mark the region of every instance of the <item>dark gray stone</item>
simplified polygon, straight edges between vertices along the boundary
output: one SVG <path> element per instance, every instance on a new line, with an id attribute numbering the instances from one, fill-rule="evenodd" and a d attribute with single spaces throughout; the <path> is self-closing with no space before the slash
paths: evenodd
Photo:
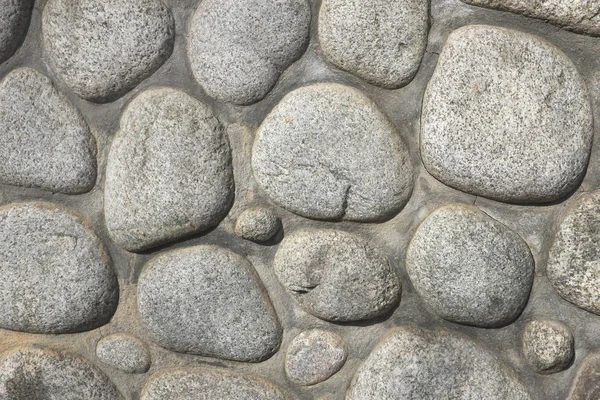
<path id="1" fill-rule="evenodd" d="M 256 207 L 247 209 L 242 212 L 236 221 L 235 230 L 237 234 L 245 239 L 257 242 L 263 242 L 267 241 L 273 237 L 281 227 L 281 220 L 271 211 L 269 209 Z"/>
<path id="2" fill-rule="evenodd" d="M 34 0 L 0 0 L 0 63 L 2 63 L 12 56 L 22 42 L 26 34 L 31 16 Z"/>
<path id="3" fill-rule="evenodd" d="M 600 398 L 600 374 L 597 372 L 600 371 L 600 353 L 593 353 L 585 358 L 583 361 L 575 379 L 569 395 L 568 395 L 567 400 L 596 400 Z"/>
<path id="4" fill-rule="evenodd" d="M 150 368 L 151 358 L 148 348 L 142 341 L 130 335 L 122 333 L 116 333 L 103 338 L 96 344 L 96 355 L 102 362 L 113 367 L 128 373 L 144 373 Z"/>
<path id="5" fill-rule="evenodd" d="M 541 374 L 550 374 L 562 371 L 569 366 L 574 357 L 574 339 L 569 327 L 557 321 L 539 320 L 535 320 L 528 323 L 524 329 L 523 338 L 523 353 L 527 362 L 533 370 Z"/>

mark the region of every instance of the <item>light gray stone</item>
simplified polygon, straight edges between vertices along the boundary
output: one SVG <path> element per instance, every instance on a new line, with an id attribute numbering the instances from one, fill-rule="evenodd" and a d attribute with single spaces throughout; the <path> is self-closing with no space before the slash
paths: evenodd
<path id="1" fill-rule="evenodd" d="M 141 400 L 242 400 L 288 400 L 289 398 L 282 389 L 271 383 L 262 379 L 218 369 L 204 368 L 195 368 L 193 369 L 180 369 L 172 370 L 153 375 L 146 384 L 141 393 Z"/>
<path id="2" fill-rule="evenodd" d="M 80 112 L 74 107 L 66 97 L 57 91 L 50 80 L 42 74 L 30 68 L 24 67 L 12 71 L 0 83 L 0 132 L 2 133 L 0 141 L 0 182 L 18 186 L 39 188 L 56 192 L 75 194 L 91 190 L 96 180 L 96 142 Z"/>
<path id="3" fill-rule="evenodd" d="M 521 14 L 529 17 L 541 19 L 571 31 L 582 33 L 594 36 L 600 36 L 600 0 L 483 0 L 461 0 L 465 3 L 478 6 Z"/>
<path id="4" fill-rule="evenodd" d="M 253 149 L 252 166 L 258 183 L 275 202 L 294 213 L 310 218 L 336 220 L 343 219 L 355 221 L 376 221 L 391 217 L 403 208 L 411 194 L 413 183 L 413 168 L 406 146 L 392 125 L 371 100 L 357 89 L 336 84 L 317 84 L 295 90 L 285 96 L 265 119 L 257 132 Z"/>
<path id="5" fill-rule="evenodd" d="M 146 345 L 140 340 L 128 334 L 120 333 L 116 333 L 102 338 L 96 345 L 96 355 L 102 362 L 113 367 L 128 373 L 144 373 L 150 368 L 151 360 L 150 354 Z"/>
<path id="6" fill-rule="evenodd" d="M 128 91 L 155 72 L 171 54 L 173 48 L 175 33 L 174 21 L 170 11 L 160 0 L 49 0 L 43 11 L 43 42 L 48 62 L 52 68 L 73 91 L 85 99 L 96 102 L 106 102 L 114 100 Z"/>
<path id="7" fill-rule="evenodd" d="M 532 285 L 534 272 L 534 259 L 526 242 L 516 233 L 473 206 L 453 204 L 438 208 L 423 221 L 415 233 L 408 247 L 406 259 L 406 269 L 415 289 L 432 310 L 443 318 L 453 322 L 482 327 L 496 327 L 505 325 L 516 319 L 526 305 Z"/>
<path id="8" fill-rule="evenodd" d="M 539 320 L 535 320 L 528 323 L 525 327 L 523 335 L 523 353 L 528 364 L 537 372 L 543 374 L 550 374 L 562 371 L 569 366 L 574 357 L 574 339 L 569 327 L 557 321 Z"/>
<path id="9" fill-rule="evenodd" d="M 325 230 L 307 229 L 295 232 L 285 237 L 279 247 L 274 260 L 274 269 L 281 283 L 306 311 L 320 318 L 331 321 L 354 321 L 370 319 L 385 314 L 399 302 L 401 291 L 401 285 L 396 273 L 384 256 L 362 239 L 352 234 L 336 230 Z"/>
<path id="10" fill-rule="evenodd" d="M 105 189 L 105 217 L 108 230 L 113 240 L 130 251 L 140 251 L 216 227 L 227 213 L 233 199 L 233 175 L 230 149 L 223 128 L 208 106 L 178 90 L 165 88 L 147 90 L 134 99 L 124 112 L 108 158 Z"/>
<path id="11" fill-rule="evenodd" d="M 280 346 L 282 330 L 268 296 L 251 264 L 244 258 L 228 250 L 212 246 L 199 246 L 165 253 L 149 261 L 144 268 L 138 281 L 138 306 L 143 323 L 158 343 L 170 350 L 239 361 L 262 361 L 276 352 Z"/>
<path id="12" fill-rule="evenodd" d="M 600 371 L 600 353 L 593 353 L 585 358 L 583 361 L 575 379 L 569 395 L 568 395 L 567 400 L 595 400 L 600 398 L 600 374 L 597 372 Z"/>
<path id="13" fill-rule="evenodd" d="M 429 0 L 323 0 L 319 15 L 319 41 L 324 54 L 334 64 L 374 84 L 391 90 L 405 85 L 410 82 L 418 70 L 427 45 L 429 18 Z"/>
<path id="14" fill-rule="evenodd" d="M 303 54 L 309 39 L 309 29 L 311 17 L 310 6 L 306 0 L 281 0 L 273 1 L 251 0 L 202 0 L 191 21 L 187 46 L 192 72 L 199 83 L 209 95 L 221 101 L 244 105 L 253 103 L 263 98 L 275 84 L 283 71 Z"/>
<path id="15" fill-rule="evenodd" d="M 269 209 L 256 207 L 247 209 L 242 212 L 236 221 L 235 230 L 237 234 L 245 239 L 257 242 L 263 242 L 267 241 L 273 237 L 281 227 L 281 220 L 271 211 Z"/>
<path id="16" fill-rule="evenodd" d="M 347 394 L 346 400 L 393 400 L 397 399 L 410 400 L 436 400 L 440 399 L 467 400 L 483 399 L 488 400 L 531 400 L 527 390 L 519 381 L 515 373 L 494 355 L 465 336 L 440 330 L 427 331 L 417 327 L 400 327 L 392 330 L 387 334 L 359 368 Z"/>
<path id="17" fill-rule="evenodd" d="M 104 373 L 86 360 L 76 355 L 49 349 L 33 348 L 17 348 L 4 353 L 0 357 L 0 398 L 10 400 L 119 400 L 124 399 L 114 385 Z"/>
<path id="18" fill-rule="evenodd" d="M 31 16 L 31 12 L 33 8 L 34 0 L 0 0 L 0 63 L 2 63 L 12 56 L 22 42 L 26 34 L 29 24 Z"/>
<path id="19" fill-rule="evenodd" d="M 341 369 L 345 362 L 347 357 L 346 345 L 342 337 L 335 333 L 318 329 L 312 329 L 314 330 L 304 331 L 294 338 L 287 349 L 285 363 L 285 370 L 288 378 L 297 384 L 306 386 L 313 385 L 325 381 Z"/>
<path id="20" fill-rule="evenodd" d="M 600 315 L 600 275 L 596 272 L 600 261 L 600 190 L 592 193 L 581 195 L 570 209 L 561 224 L 550 251 L 547 267 L 547 277 L 558 293 L 566 300 L 585 310 Z"/>
<path id="21" fill-rule="evenodd" d="M 108 323 L 116 308 L 119 294 L 117 279 L 111 265 L 110 257 L 100 240 L 83 220 L 69 211 L 49 203 L 21 203 L 0 207 L 0 296 L 0 327 L 23 332 L 51 334 L 77 332 L 93 329 Z"/>
<path id="22" fill-rule="evenodd" d="M 592 135 L 592 114 L 585 84 L 575 66 L 563 52 L 551 44 L 534 36 L 509 29 L 487 26 L 467 26 L 454 31 L 448 38 L 426 91 L 423 103 L 421 138 L 421 153 L 426 168 L 435 177 L 449 186 L 469 193 L 507 202 L 526 203 L 543 203 L 563 198 L 577 187 L 585 172 L 590 152 Z"/>

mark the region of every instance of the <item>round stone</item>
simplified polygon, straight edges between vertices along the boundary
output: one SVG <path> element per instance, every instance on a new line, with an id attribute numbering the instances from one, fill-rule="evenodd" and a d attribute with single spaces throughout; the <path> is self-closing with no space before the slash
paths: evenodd
<path id="1" fill-rule="evenodd" d="M 553 321 L 538 320 L 530 322 L 526 326 L 523 335 L 523 351 L 525 359 L 532 369 L 541 374 L 550 374 L 562 371 L 568 367 L 573 359 L 574 355 L 574 339 L 569 327 L 559 322 Z"/>
<path id="2" fill-rule="evenodd" d="M 324 230 L 308 229 L 295 232 L 283 239 L 275 256 L 274 269 L 281 283 L 306 311 L 322 319 L 332 321 L 354 321 L 370 319 L 384 314 L 399 303 L 401 291 L 401 285 L 396 273 L 386 258 L 364 240 L 352 234 L 336 230 Z"/>
<path id="3" fill-rule="evenodd" d="M 143 323 L 158 343 L 170 350 L 239 361 L 262 361 L 276 352 L 280 346 L 282 330 L 268 296 L 251 264 L 244 258 L 227 250 L 212 246 L 199 246 L 165 253 L 149 261 L 144 268 L 138 281 L 138 306 Z"/>
<path id="4" fill-rule="evenodd" d="M 250 0 L 202 0 L 190 23 L 187 46 L 192 72 L 199 83 L 209 95 L 221 101 L 243 105 L 253 103 L 263 98 L 273 87 L 284 70 L 302 55 L 308 43 L 311 16 L 310 7 L 306 0 L 279 0 L 275 2 Z"/>
<path id="5" fill-rule="evenodd" d="M 78 332 L 93 329 L 108 323 L 116 308 L 119 294 L 117 278 L 112 268 L 109 255 L 97 236 L 88 227 L 88 223 L 69 211 L 49 203 L 21 203 L 0 207 L 0 305 L 0 328 L 31 333 L 52 334 Z"/>
<path id="6" fill-rule="evenodd" d="M 0 0 L 0 63 L 2 63 L 12 56 L 21 44 L 26 34 L 29 24 L 33 7 L 34 0 Z"/>
<path id="7" fill-rule="evenodd" d="M 83 193 L 92 189 L 96 180 L 96 142 L 80 112 L 75 108 L 65 96 L 58 92 L 48 78 L 35 70 L 26 67 L 13 70 L 0 83 L 0 125 L 2 129 L 2 146 L 0 146 L 0 183 L 26 187 L 32 187 L 69 194 Z"/>
<path id="8" fill-rule="evenodd" d="M 146 345 L 138 339 L 128 334 L 119 333 L 107 336 L 103 338 L 97 343 L 96 350 L 97 357 L 104 363 L 128 373 L 144 373 L 150 368 L 151 360 L 150 354 Z"/>
<path id="9" fill-rule="evenodd" d="M 430 308 L 441 317 L 453 322 L 481 327 L 497 327 L 505 325 L 516 319 L 526 305 L 533 282 L 534 260 L 527 243 L 516 233 L 473 206 L 451 204 L 437 209 L 426 218 L 417 229 L 408 247 L 406 259 L 406 269 L 415 289 Z"/>
<path id="10" fill-rule="evenodd" d="M 410 197 L 413 185 L 413 168 L 406 146 L 392 125 L 371 100 L 356 89 L 336 84 L 318 84 L 297 89 L 286 95 L 265 119 L 257 132 L 253 149 L 252 166 L 258 183 L 275 202 L 294 213 L 310 218 L 333 220 L 378 221 L 391 217 L 401 210 Z"/>
<path id="11" fill-rule="evenodd" d="M 156 71 L 171 54 L 175 36 L 175 25 L 170 10 L 159 0 L 49 0 L 44 8 L 42 23 L 44 48 L 50 66 L 71 89 L 80 96 L 90 101 L 101 102 L 112 101 L 127 92 Z"/>
<path id="12" fill-rule="evenodd" d="M 392 89 L 403 86 L 410 82 L 418 70 L 427 45 L 429 18 L 429 0 L 324 0 L 321 6 L 319 16 L 319 41 L 324 54 L 333 64 L 358 76 L 373 84 Z"/>
<path id="13" fill-rule="evenodd" d="M 600 371 L 600 353 L 593 353 L 585 358 L 583 361 L 575 379 L 569 395 L 568 395 L 567 400 L 594 400 L 600 398 L 600 374 L 597 372 Z"/>
<path id="14" fill-rule="evenodd" d="M 289 400 L 283 390 L 271 383 L 262 379 L 218 369 L 205 368 L 173 370 L 153 375 L 146 384 L 141 393 L 141 400 L 191 400 L 211 400 L 215 399 L 224 400 Z"/>
<path id="15" fill-rule="evenodd" d="M 267 241 L 273 237 L 281 227 L 281 222 L 279 218 L 268 209 L 262 208 L 250 208 L 243 211 L 238 218 L 236 222 L 235 229 L 236 234 L 237 234 L 245 239 L 257 242 L 263 242 Z"/>
<path id="16" fill-rule="evenodd" d="M 294 338 L 287 350 L 285 362 L 285 371 L 290 380 L 297 384 L 307 386 L 316 384 L 326 380 L 340 370 L 346 361 L 347 353 L 344 341 L 342 337 L 332 332 L 316 329 L 312 330 L 304 331 Z"/>
<path id="17" fill-rule="evenodd" d="M 78 400 L 82 399 L 91 400 L 119 400 L 123 398 L 114 385 L 104 373 L 86 360 L 76 355 L 48 349 L 34 348 L 17 348 L 0 355 L 0 398 L 13 400 Z"/>
<path id="18" fill-rule="evenodd" d="M 233 175 L 230 148 L 223 128 L 208 106 L 178 90 L 162 88 L 145 91 L 131 102 L 124 112 L 108 157 L 105 188 L 105 217 L 108 230 L 113 240 L 130 251 L 140 251 L 214 228 L 227 213 L 233 199 Z"/>
<path id="19" fill-rule="evenodd" d="M 346 400 L 377 400 L 408 399 L 431 400 L 444 399 L 531 400 L 527 390 L 518 380 L 514 371 L 501 362 L 498 358 L 463 335 L 440 330 L 427 331 L 414 327 L 399 327 L 390 331 L 359 368 L 352 382 Z"/>
<path id="20" fill-rule="evenodd" d="M 575 66 L 563 52 L 554 46 L 534 36 L 509 29 L 487 26 L 468 26 L 454 31 L 447 40 L 427 89 L 423 102 L 421 138 L 421 153 L 426 168 L 435 177 L 449 186 L 473 194 L 507 202 L 526 203 L 543 203 L 563 198 L 578 186 L 586 170 L 592 142 L 592 112 L 585 84 Z"/>
<path id="21" fill-rule="evenodd" d="M 547 276 L 552 285 L 561 296 L 568 301 L 583 309 L 600 315 L 600 276 L 598 272 L 598 266 L 600 262 L 600 190 L 592 193 L 581 195 L 570 209 L 561 224 L 550 251 L 547 267 Z"/>

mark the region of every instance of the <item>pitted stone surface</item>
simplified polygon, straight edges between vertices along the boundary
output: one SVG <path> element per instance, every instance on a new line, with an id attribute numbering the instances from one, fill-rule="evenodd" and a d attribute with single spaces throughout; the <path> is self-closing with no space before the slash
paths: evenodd
<path id="1" fill-rule="evenodd" d="M 50 65 L 65 83 L 78 95 L 90 101 L 101 102 L 111 101 L 128 91 L 155 72 L 172 53 L 175 34 L 174 21 L 170 11 L 160 0 L 49 0 L 43 11 L 43 38 L 45 51 Z"/>
<path id="2" fill-rule="evenodd" d="M 2 132 L 2 139 L 0 149 L 0 182 L 7 184 L 26 187 L 34 187 L 61 193 L 74 194 L 88 191 L 94 186 L 96 178 L 96 143 L 79 111 L 71 104 L 67 98 L 57 91 L 50 80 L 42 74 L 30 68 L 25 67 L 14 70 L 0 82 L 0 128 Z"/>
<path id="3" fill-rule="evenodd" d="M 465 336 L 440 330 L 428 331 L 413 327 L 402 327 L 391 330 L 359 368 L 353 380 L 346 398 L 348 400 L 393 400 L 397 399 L 416 400 L 436 400 L 440 399 L 469 400 L 483 399 L 490 400 L 531 400 L 527 390 L 518 380 L 515 373 L 485 349 Z"/>
<path id="4" fill-rule="evenodd" d="M 10 400 L 119 400 L 123 399 L 114 385 L 104 373 L 86 360 L 76 355 L 47 349 L 35 348 L 19 348 L 6 352 L 0 356 L 0 398 Z"/>
<path id="5" fill-rule="evenodd" d="M 386 258 L 362 239 L 352 234 L 336 230 L 325 230 L 307 229 L 295 232 L 285 237 L 279 247 L 274 260 L 274 269 L 281 283 L 306 311 L 322 319 L 333 321 L 354 321 L 370 319 L 384 314 L 396 305 L 400 299 L 401 285 L 395 272 Z"/>
<path id="6" fill-rule="evenodd" d="M 593 353 L 584 359 L 575 379 L 567 400 L 594 400 L 600 398 L 600 376 L 597 371 L 600 371 L 600 353 Z"/>
<path id="7" fill-rule="evenodd" d="M 319 40 L 323 52 L 332 63 L 376 85 L 391 89 L 403 86 L 410 82 L 418 70 L 427 45 L 429 12 L 429 0 L 324 0 L 321 6 L 319 17 Z"/>
<path id="8" fill-rule="evenodd" d="M 533 280 L 534 260 L 528 245 L 516 233 L 473 206 L 453 204 L 439 208 L 432 213 L 421 223 L 410 242 L 406 258 L 406 268 L 415 289 L 434 312 L 443 318 L 454 322 L 482 327 L 496 327 L 510 323 L 520 314 L 527 302 Z"/>
<path id="9" fill-rule="evenodd" d="M 105 192 L 105 217 L 110 236 L 119 244 L 131 251 L 139 251 L 213 228 L 226 214 L 233 199 L 233 177 L 230 148 L 221 125 L 208 106 L 178 90 L 162 88 L 145 91 L 132 101 L 122 116 L 120 129 L 113 142 L 107 164 Z"/>
<path id="10" fill-rule="evenodd" d="M 118 299 L 118 284 L 107 252 L 97 236 L 81 218 L 64 209 L 49 203 L 21 203 L 0 207 L 0 305 L 0 328 L 33 333 L 62 333 L 83 331 L 99 327 L 109 321 L 116 308 Z"/>
<path id="11" fill-rule="evenodd" d="M 244 258 L 228 250 L 212 246 L 198 246 L 180 250 L 168 252 L 156 257 L 147 263 L 139 279 L 138 288 L 138 306 L 143 323 L 158 343 L 171 350 L 240 361 L 260 361 L 269 357 L 279 348 L 282 332 L 279 322 L 268 296 L 251 264 Z"/>
<path id="12" fill-rule="evenodd" d="M 592 133 L 592 113 L 584 82 L 573 63 L 556 47 L 534 36 L 509 29 L 486 26 L 468 26 L 454 31 L 447 40 L 425 94 L 423 104 L 421 146 L 423 162 L 430 173 L 445 184 L 469 193 L 508 202 L 529 203 L 549 202 L 564 197 L 577 187 L 585 172 L 590 152 Z"/>
<path id="13" fill-rule="evenodd" d="M 281 227 L 281 221 L 273 212 L 265 208 L 250 208 L 243 211 L 237 219 L 235 227 L 235 232 L 240 236 L 248 240 L 259 242 L 263 242 L 267 241 L 273 237 Z"/>
<path id="14" fill-rule="evenodd" d="M 370 99 L 356 89 L 336 84 L 317 84 L 298 89 L 286 95 L 283 99 L 265 119 L 258 130 L 253 149 L 252 163 L 256 179 L 260 185 L 274 201 L 290 211 L 309 218 L 360 221 L 373 221 L 385 219 L 400 211 L 410 197 L 413 183 L 413 170 L 410 158 L 404 143 L 391 124 Z"/>
<path id="15" fill-rule="evenodd" d="M 541 19 L 575 32 L 588 34 L 595 36 L 600 36 L 600 0 L 546 0 L 542 1 L 536 0 L 461 0 L 465 3 L 478 6 L 521 14 L 529 17 Z"/>
<path id="16" fill-rule="evenodd" d="M 523 335 L 523 351 L 525 358 L 529 365 L 537 372 L 543 374 L 550 374 L 562 371 L 569 366 L 574 356 L 574 338 L 568 326 L 556 321 L 538 320 L 534 320 L 526 325 Z"/>
<path id="17" fill-rule="evenodd" d="M 326 380 L 340 370 L 346 361 L 347 355 L 345 343 L 342 337 L 335 333 L 318 329 L 314 329 L 301 333 L 293 339 L 286 352 L 285 369 L 288 378 L 297 384 L 306 386 L 316 384 Z"/>
<path id="18" fill-rule="evenodd" d="M 149 370 L 151 359 L 147 346 L 141 341 L 135 337 L 124 333 L 118 333 L 104 337 L 97 343 L 96 350 L 97 357 L 104 363 L 128 373 L 143 373 Z"/>
<path id="19" fill-rule="evenodd" d="M 234 373 L 224 370 L 205 368 L 196 368 L 194 369 L 179 369 L 153 375 L 146 384 L 141 395 L 141 400 L 233 400 L 288 400 L 289 398 L 283 391 L 275 385 L 260 378 Z"/>
<path id="20" fill-rule="evenodd" d="M 305 0 L 280 0 L 274 1 L 246 0 L 205 0 L 200 3 L 189 28 L 188 45 L 188 54 L 193 74 L 199 83 L 209 95 L 221 101 L 244 105 L 253 103 L 263 98 L 275 84 L 283 71 L 303 54 L 308 42 L 311 15 L 309 3 Z"/>
<path id="21" fill-rule="evenodd" d="M 562 222 L 550 252 L 547 268 L 547 276 L 553 286 L 563 298 L 581 308 L 600 315 L 600 276 L 597 271 L 600 260 L 600 190 L 592 193 L 581 195 Z"/>
<path id="22" fill-rule="evenodd" d="M 23 40 L 28 27 L 34 2 L 34 0 L 0 0 L 0 63 L 2 63 L 13 55 Z"/>

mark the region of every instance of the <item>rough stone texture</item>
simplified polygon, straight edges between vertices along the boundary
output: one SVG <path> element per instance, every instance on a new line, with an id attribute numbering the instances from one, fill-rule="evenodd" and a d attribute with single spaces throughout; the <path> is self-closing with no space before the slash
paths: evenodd
<path id="1" fill-rule="evenodd" d="M 316 384 L 325 381 L 341 369 L 345 362 L 347 357 L 346 345 L 343 338 L 335 333 L 318 329 L 314 329 L 301 333 L 293 339 L 286 352 L 285 369 L 288 378 L 297 384 L 306 386 Z"/>
<path id="2" fill-rule="evenodd" d="M 373 84 L 392 89 L 406 85 L 414 76 L 418 70 L 427 45 L 429 17 L 429 0 L 324 0 L 321 6 L 319 17 L 319 39 L 322 50 L 330 61 L 341 68 L 351 72 Z"/>
<path id="3" fill-rule="evenodd" d="M 273 212 L 265 208 L 250 208 L 243 211 L 237 219 L 235 227 L 235 232 L 240 236 L 248 240 L 259 242 L 263 242 L 267 241 L 273 237 L 281 227 L 281 221 Z"/>
<path id="4" fill-rule="evenodd" d="M 118 285 L 108 254 L 99 239 L 81 218 L 64 209 L 49 203 L 21 203 L 0 207 L 0 305 L 0 328 L 33 333 L 56 333 L 77 332 L 96 328 L 108 322 L 116 309 L 118 298 Z"/>
<path id="5" fill-rule="evenodd" d="M 428 331 L 412 327 L 402 327 L 391 330 L 359 368 L 353 380 L 346 398 L 348 400 L 391 400 L 395 399 L 418 400 L 436 400 L 440 399 L 469 400 L 481 399 L 492 400 L 530 400 L 527 390 L 517 379 L 516 374 L 485 349 L 464 336 L 440 330 Z"/>
<path id="6" fill-rule="evenodd" d="M 547 268 L 547 276 L 554 287 L 563 298 L 581 308 L 600 315 L 600 276 L 597 271 L 600 260 L 600 190 L 592 193 L 581 195 L 564 219 L 561 224 L 550 252 Z"/>
<path id="7" fill-rule="evenodd" d="M 34 0 L 0 0 L 0 63 L 2 63 L 13 55 L 23 40 L 28 27 L 34 2 Z"/>
<path id="8" fill-rule="evenodd" d="M 155 72 L 172 53 L 175 34 L 174 21 L 170 11 L 160 0 L 49 0 L 43 11 L 43 39 L 45 51 L 50 65 L 72 90 L 80 96 L 90 101 L 103 102 L 111 101 L 125 93 Z"/>
<path id="9" fill-rule="evenodd" d="M 594 400 L 600 398 L 600 376 L 598 372 L 600 369 L 600 353 L 594 353 L 585 358 L 576 377 L 572 388 L 567 400 Z"/>
<path id="10" fill-rule="evenodd" d="M 104 363 L 128 373 L 144 373 L 150 368 L 151 360 L 150 354 L 146 345 L 138 339 L 130 335 L 122 333 L 118 333 L 104 337 L 97 343 L 96 350 L 97 357 Z"/>
<path id="11" fill-rule="evenodd" d="M 105 374 L 86 360 L 76 355 L 48 349 L 34 348 L 18 348 L 7 352 L 0 356 L 0 398 L 10 400 L 119 400 L 124 399 Z"/>
<path id="12" fill-rule="evenodd" d="M 223 128 L 208 106 L 178 90 L 162 88 L 145 91 L 132 101 L 122 116 L 120 129 L 113 142 L 107 165 L 105 192 L 105 217 L 110 236 L 129 251 L 140 251 L 212 228 L 217 225 L 226 214 L 233 199 L 233 175 L 230 150 Z"/>
<path id="13" fill-rule="evenodd" d="M 502 201 L 524 203 L 539 203 L 560 199 L 576 188 L 585 172 L 589 156 L 592 136 L 592 114 L 584 82 L 574 65 L 561 50 L 534 36 L 512 30 L 488 26 L 469 26 L 454 31 L 447 40 L 425 94 L 422 115 L 421 148 L 423 161 L 429 173 L 446 184 L 466 192 Z"/>
<path id="14" fill-rule="evenodd" d="M 149 380 L 142 391 L 141 400 L 217 400 L 286 400 L 290 399 L 281 389 L 267 381 L 257 378 L 229 372 L 224 370 L 203 368 L 173 370 L 154 375 Z"/>
<path id="15" fill-rule="evenodd" d="M 198 246 L 165 253 L 149 261 L 141 274 L 138 284 L 138 306 L 143 323 L 159 344 L 174 351 L 204 355 L 240 361 L 261 361 L 272 355 L 280 346 L 282 330 L 268 296 L 251 264 L 244 258 L 228 250 L 212 246 Z"/>
<path id="16" fill-rule="evenodd" d="M 252 163 L 256 179 L 271 198 L 286 209 L 308 218 L 361 221 L 373 221 L 385 219 L 400 211 L 410 197 L 413 181 L 413 168 L 406 148 L 400 136 L 373 102 L 358 90 L 337 84 L 317 84 L 295 90 L 285 96 L 266 118 L 258 130 L 253 148 Z"/>
<path id="17" fill-rule="evenodd" d="M 575 32 L 587 34 L 594 36 L 600 36 L 600 0 L 545 0 L 541 1 L 537 0 L 461 0 L 465 3 L 478 6 L 521 14 L 526 16 L 545 20 L 553 24 Z"/>
<path id="18" fill-rule="evenodd" d="M 336 230 L 326 230 L 306 229 L 287 235 L 280 244 L 274 260 L 274 269 L 281 283 L 306 311 L 322 319 L 333 321 L 354 321 L 370 319 L 386 313 L 397 304 L 400 298 L 401 285 L 395 272 L 385 257 L 362 239 L 352 234 Z"/>
<path id="19" fill-rule="evenodd" d="M 42 74 L 30 68 L 25 67 L 14 70 L 0 82 L 0 130 L 2 134 L 0 141 L 0 182 L 13 185 L 39 188 L 52 191 L 73 194 L 89 191 L 94 186 L 96 179 L 96 142 L 82 116 L 66 97 L 57 91 L 50 80 Z"/>
<path id="20" fill-rule="evenodd" d="M 193 73 L 198 82 L 209 95 L 221 101 L 239 104 L 251 104 L 263 98 L 276 83 L 281 73 L 291 64 L 302 55 L 308 43 L 311 14 L 307 0 L 280 0 L 267 2 L 259 0 L 203 0 L 199 5 L 189 27 L 188 46 L 188 55 Z"/>
<path id="21" fill-rule="evenodd" d="M 574 355 L 574 339 L 569 327 L 557 321 L 535 320 L 526 325 L 523 335 L 523 353 L 528 364 L 537 372 L 543 374 L 550 374 L 562 371 L 568 367 L 573 359 Z"/>
<path id="22" fill-rule="evenodd" d="M 415 289 L 434 312 L 443 318 L 454 322 L 482 327 L 495 327 L 508 324 L 518 316 L 526 305 L 533 280 L 534 260 L 527 244 L 514 232 L 473 206 L 453 204 L 438 208 L 421 223 L 410 242 L 406 258 L 406 268 Z"/>

